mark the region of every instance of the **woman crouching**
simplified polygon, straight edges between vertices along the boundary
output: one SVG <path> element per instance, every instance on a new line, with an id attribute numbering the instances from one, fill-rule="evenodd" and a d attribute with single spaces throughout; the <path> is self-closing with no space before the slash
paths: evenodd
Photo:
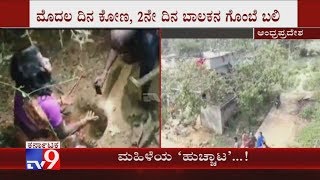
<path id="1" fill-rule="evenodd" d="M 74 133 L 89 122 L 97 120 L 98 118 L 91 110 L 87 113 L 86 117 L 74 123 L 66 125 L 61 112 L 61 103 L 54 97 L 51 89 L 52 83 L 51 73 L 52 69 L 51 64 L 48 58 L 42 56 L 38 48 L 35 45 L 14 54 L 12 58 L 10 69 L 11 77 L 15 82 L 15 86 L 20 89 L 15 92 L 14 105 L 14 125 L 23 131 L 25 139 L 19 138 L 20 141 L 42 139 L 48 138 L 51 129 L 56 136 L 56 139 L 62 140 Z M 26 106 L 26 102 L 32 102 L 31 100 L 36 103 L 31 103 L 31 106 Z M 31 107 L 32 111 L 25 107 Z M 45 127 L 46 122 L 48 127 Z M 27 93 L 28 97 L 25 97 Z M 35 118 L 40 117 L 42 118 Z"/>

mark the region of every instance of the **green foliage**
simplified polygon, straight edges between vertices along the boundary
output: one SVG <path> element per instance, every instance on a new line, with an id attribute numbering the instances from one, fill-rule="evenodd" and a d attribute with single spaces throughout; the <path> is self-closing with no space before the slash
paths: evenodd
<path id="1" fill-rule="evenodd" d="M 14 136 L 11 135 L 15 134 L 15 128 L 12 126 L 10 126 L 5 129 L 0 129 L 0 148 L 2 148 L 13 147 L 15 142 Z"/>
<path id="2" fill-rule="evenodd" d="M 192 56 L 200 51 L 205 51 L 210 50 L 215 52 L 226 51 L 240 51 L 246 53 L 246 61 L 240 57 L 236 65 L 232 74 L 227 76 L 221 76 L 212 71 L 197 68 L 193 63 L 179 63 L 175 69 L 162 71 L 162 91 L 165 93 L 171 93 L 172 102 L 178 105 L 181 110 L 184 117 L 177 119 L 182 119 L 185 121 L 190 117 L 192 118 L 200 112 L 200 106 L 204 106 L 208 103 L 202 100 L 200 94 L 194 92 L 208 91 L 211 97 L 211 103 L 216 104 L 220 103 L 224 98 L 230 94 L 236 94 L 240 107 L 240 114 L 236 117 L 234 122 L 230 121 L 231 125 L 229 127 L 233 132 L 240 127 L 251 127 L 258 124 L 257 118 L 263 119 L 262 113 L 267 112 L 275 99 L 275 96 L 286 90 L 305 90 L 314 91 L 314 98 L 319 102 L 304 109 L 300 115 L 303 119 L 307 119 L 311 122 L 301 131 L 297 138 L 297 142 L 302 146 L 307 147 L 319 146 L 320 132 L 320 58 L 316 55 L 320 53 L 319 42 L 311 41 L 255 41 L 253 47 L 250 40 L 213 40 L 187 40 L 172 40 L 165 42 L 164 53 L 174 53 L 180 56 Z M 314 56 L 302 58 L 298 56 L 304 47 L 306 50 L 306 56 Z M 173 91 L 169 88 L 176 88 L 182 91 Z M 245 119 L 249 122 L 244 123 Z"/>
<path id="3" fill-rule="evenodd" d="M 319 55 L 320 53 L 320 42 L 318 41 L 311 41 L 307 43 L 306 44 L 304 47 L 307 53 L 306 55 L 311 56 Z"/>
<path id="4" fill-rule="evenodd" d="M 12 46 L 9 44 L 3 42 L 1 43 L 0 52 L 0 81 L 4 81 L 6 77 L 7 78 L 9 73 L 8 72 L 10 59 L 12 55 L 11 50 Z M 8 98 L 0 98 L 0 112 L 3 112 L 8 111 L 9 108 L 7 104 L 8 104 Z M 12 90 L 5 86 L 2 86 L 0 83 L 0 91 L 2 96 L 4 97 L 8 97 Z"/>
<path id="5" fill-rule="evenodd" d="M 305 119 L 311 120 L 315 118 L 316 118 L 317 110 L 318 109 L 314 106 L 309 106 L 303 110 L 301 114 L 301 117 Z"/>
<path id="6" fill-rule="evenodd" d="M 8 44 L 3 42 L 1 43 L 0 56 L 0 68 L 4 66 L 6 67 L 9 63 L 9 59 L 10 59 L 12 55 L 11 52 L 11 46 Z"/>
<path id="7" fill-rule="evenodd" d="M 183 110 L 183 120 L 188 120 L 193 118 L 200 113 L 201 106 L 204 106 L 208 103 L 202 99 L 201 94 L 204 92 L 210 96 L 209 102 L 214 104 L 221 103 L 228 94 L 232 93 L 232 89 L 230 85 L 227 84 L 224 78 L 216 73 L 215 71 L 197 67 L 194 61 L 190 62 L 185 61 L 179 62 L 176 68 L 167 70 L 162 72 L 162 82 L 165 86 L 162 87 L 162 92 L 166 95 L 170 97 L 172 102 L 177 105 L 178 108 Z"/>
<path id="8" fill-rule="evenodd" d="M 236 72 L 235 76 L 237 89 L 241 111 L 244 114 L 249 117 L 254 117 L 269 101 L 272 98 L 280 91 L 282 87 L 285 82 L 284 74 L 282 71 L 285 63 L 285 59 L 287 59 L 287 51 L 283 48 L 277 44 L 269 44 L 258 49 L 255 54 L 255 58 L 251 60 L 246 61 L 242 61 L 236 68 Z"/>
<path id="9" fill-rule="evenodd" d="M 315 91 L 313 97 L 314 95 L 315 100 L 318 102 L 320 102 L 320 90 L 316 90 L 318 91 Z"/>
<path id="10" fill-rule="evenodd" d="M 320 143 L 319 141 L 320 135 L 320 121 L 312 121 L 308 126 L 304 128 L 298 137 L 298 143 L 303 147 L 319 147 Z"/>
<path id="11" fill-rule="evenodd" d="M 196 56 L 200 54 L 203 48 L 202 43 L 198 41 L 188 40 L 186 41 L 188 42 L 182 41 L 178 41 L 176 47 L 177 45 L 178 51 L 178 55 L 181 56 Z"/>
<path id="12" fill-rule="evenodd" d="M 320 72 L 315 72 L 314 74 L 313 72 L 311 78 L 307 80 L 304 84 L 304 89 L 309 90 L 316 90 L 320 88 Z"/>
<path id="13" fill-rule="evenodd" d="M 169 39 L 163 39 L 162 42 L 162 53 L 165 54 L 172 54 L 170 53 L 176 54 L 181 57 L 188 57 L 199 56 L 201 52 L 208 51 L 213 51 L 217 52 L 226 51 L 242 51 L 253 50 L 253 41 L 251 40 L 237 39 L 222 39 L 224 40 L 218 39 L 173 39 L 167 40 Z"/>
<path id="14" fill-rule="evenodd" d="M 320 104 L 318 101 L 317 103 L 311 106 L 306 107 L 302 112 L 301 115 L 301 117 L 312 121 L 299 133 L 299 134 L 297 139 L 299 144 L 304 147 L 319 147 L 320 145 L 320 141 L 317 140 L 320 138 Z"/>
<path id="15" fill-rule="evenodd" d="M 266 106 L 275 97 L 286 83 L 284 70 L 287 63 L 288 55 L 288 51 L 279 44 L 271 42 L 259 45 L 257 49 L 253 55 L 254 59 L 244 60 L 240 61 L 235 67 L 235 71 L 231 75 L 225 76 L 218 75 L 214 70 L 201 69 L 196 66 L 194 61 L 191 63 L 186 60 L 179 62 L 175 69 L 172 69 L 162 72 L 162 82 L 165 86 L 162 87 L 162 91 L 166 94 L 168 93 L 174 96 L 173 101 L 181 109 L 189 109 L 182 114 L 184 115 L 183 119 L 187 119 L 200 113 L 200 107 L 205 106 L 208 102 L 202 100 L 200 93 L 205 92 L 210 96 L 210 103 L 217 104 L 224 102 L 227 96 L 233 95 L 237 95 L 241 112 L 247 117 L 253 118 L 260 113 L 258 112 L 266 110 Z M 220 45 L 225 44 L 224 48 L 233 45 L 231 41 L 220 41 Z M 249 41 L 243 41 L 248 47 L 251 42 Z M 196 49 L 199 48 L 201 43 L 194 41 L 195 43 L 199 43 Z M 178 93 L 172 89 L 179 89 Z"/>
<path id="16" fill-rule="evenodd" d="M 318 72 L 320 67 L 320 58 L 319 57 L 315 57 L 311 63 L 310 66 L 310 71 L 313 72 Z"/>

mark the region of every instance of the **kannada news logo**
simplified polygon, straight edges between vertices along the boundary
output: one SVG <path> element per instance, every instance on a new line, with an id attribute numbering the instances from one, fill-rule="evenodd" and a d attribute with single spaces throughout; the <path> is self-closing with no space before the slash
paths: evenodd
<path id="1" fill-rule="evenodd" d="M 60 154 L 59 156 L 60 142 L 58 141 L 27 141 L 26 144 L 26 169 L 29 170 L 60 170 Z"/>

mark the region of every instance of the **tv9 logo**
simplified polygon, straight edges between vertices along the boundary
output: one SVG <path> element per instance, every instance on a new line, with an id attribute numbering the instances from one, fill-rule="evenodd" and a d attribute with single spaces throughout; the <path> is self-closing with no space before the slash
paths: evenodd
<path id="1" fill-rule="evenodd" d="M 58 148 L 54 148 L 51 143 L 51 141 L 49 145 L 46 141 L 45 143 L 41 142 L 32 142 L 32 144 L 28 147 L 32 147 L 26 149 L 26 169 L 29 170 L 60 170 L 60 157 L 59 150 Z M 60 147 L 60 141 L 59 143 L 59 149 Z M 44 147 L 43 149 L 40 147 Z"/>

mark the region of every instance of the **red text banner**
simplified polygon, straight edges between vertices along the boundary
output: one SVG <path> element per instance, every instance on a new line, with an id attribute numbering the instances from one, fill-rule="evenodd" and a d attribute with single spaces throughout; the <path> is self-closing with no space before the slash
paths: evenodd
<path id="1" fill-rule="evenodd" d="M 140 169 L 110 170 L 92 170 L 70 170 L 50 171 L 36 171 L 14 170 L 0 170 L 0 175 L 1 179 L 9 180 L 14 179 L 30 179 L 34 180 L 38 179 L 40 180 L 47 179 L 48 176 L 51 179 L 59 179 L 63 176 L 63 179 L 106 179 L 106 177 L 109 179 L 128 179 L 133 180 L 150 179 L 154 180 L 173 179 L 209 179 L 221 179 L 225 180 L 244 179 L 257 179 L 261 178 L 270 179 L 279 179 L 279 177 L 284 177 L 291 180 L 299 179 L 319 179 L 320 175 L 319 170 L 267 170 L 263 169 L 259 170 L 249 170 L 245 169 L 241 170 L 231 170 L 233 169 L 225 170 L 199 169 L 193 170 L 189 169 L 185 170 L 167 169 L 158 169 L 152 170 L 148 169 L 146 170 Z"/>
<path id="2" fill-rule="evenodd" d="M 0 27 L 29 27 L 29 0 L 1 0 L 0 3 Z"/>
<path id="3" fill-rule="evenodd" d="M 320 39 L 320 28 L 254 28 L 254 38 L 257 39 Z"/>
<path id="4" fill-rule="evenodd" d="M 60 149 L 60 155 L 61 169 L 150 169 L 320 169 L 320 149 L 313 148 L 309 149 L 304 149 L 300 148 L 294 149 L 290 148 L 284 149 L 280 148 L 242 149 L 231 148 L 227 149 L 215 148 L 178 148 L 147 148 L 143 149 L 129 148 L 98 148 L 96 149 Z M 0 169 L 25 169 L 25 149 L 0 149 Z"/>
<path id="5" fill-rule="evenodd" d="M 319 15 L 320 1 L 314 0 L 298 0 L 298 27 L 320 27 L 320 22 L 318 19 Z"/>

